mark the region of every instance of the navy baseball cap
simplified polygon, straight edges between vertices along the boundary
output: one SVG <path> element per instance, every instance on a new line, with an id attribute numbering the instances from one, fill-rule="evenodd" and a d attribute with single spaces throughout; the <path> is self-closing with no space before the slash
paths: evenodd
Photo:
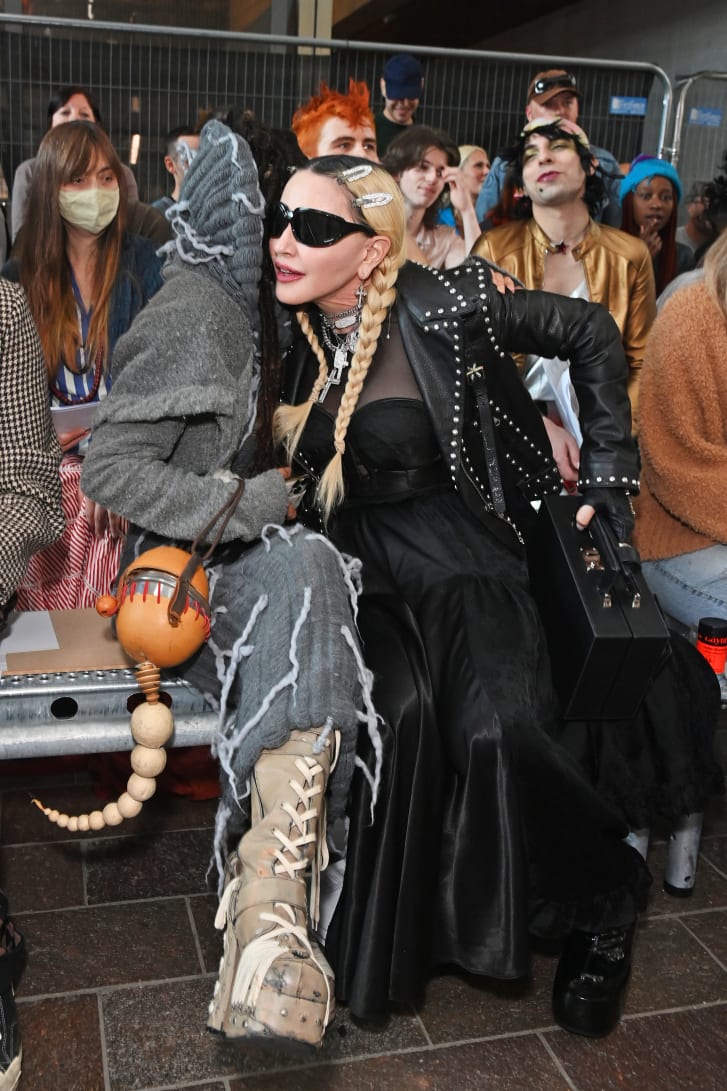
<path id="1" fill-rule="evenodd" d="M 386 84 L 386 97 L 391 100 L 402 99 L 420 99 L 422 94 L 423 71 L 419 62 L 414 56 L 407 54 L 397 54 L 388 59 L 383 69 L 383 78 Z"/>

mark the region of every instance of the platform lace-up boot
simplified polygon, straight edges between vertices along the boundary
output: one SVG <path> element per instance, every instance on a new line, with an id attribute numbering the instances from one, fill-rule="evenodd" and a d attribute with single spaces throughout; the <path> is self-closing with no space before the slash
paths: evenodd
<path id="1" fill-rule="evenodd" d="M 312 729 L 292 732 L 289 740 L 277 749 L 263 751 L 255 766 L 251 782 L 251 826 L 227 863 L 225 888 L 214 925 L 224 931 L 224 949 L 217 982 L 209 1010 L 208 1028 L 231 1038 L 263 1038 L 319 1048 L 335 1009 L 333 972 L 311 934 L 318 921 L 319 876 L 327 863 L 324 797 L 328 778 L 335 764 L 339 736 L 336 731 Z M 310 876 L 310 895 L 305 879 Z"/>

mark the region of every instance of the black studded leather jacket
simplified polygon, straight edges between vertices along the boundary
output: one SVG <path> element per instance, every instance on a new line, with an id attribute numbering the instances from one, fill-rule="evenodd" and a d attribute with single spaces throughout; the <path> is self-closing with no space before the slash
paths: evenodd
<path id="1" fill-rule="evenodd" d="M 493 285 L 487 261 L 470 257 L 462 266 L 440 272 L 409 262 L 401 269 L 397 283 L 397 313 L 403 343 L 454 484 L 472 511 L 512 545 L 533 516 L 529 501 L 560 487 L 541 417 L 521 382 L 509 353 L 531 353 L 571 360 L 571 376 L 579 403 L 583 437 L 580 484 L 585 488 L 612 488 L 638 493 L 638 456 L 631 434 L 630 408 L 626 388 L 628 369 L 618 328 L 604 306 L 549 293 L 519 290 L 501 295 Z M 499 471 L 504 489 L 505 511 L 496 511 L 475 383 L 484 379 Z M 300 349 L 289 354 L 286 399 L 300 400 L 297 388 L 303 362 Z"/>

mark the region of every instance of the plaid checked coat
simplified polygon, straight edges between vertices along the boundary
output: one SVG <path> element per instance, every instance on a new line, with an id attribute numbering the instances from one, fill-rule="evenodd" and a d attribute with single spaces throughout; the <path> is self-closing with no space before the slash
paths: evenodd
<path id="1" fill-rule="evenodd" d="M 4 606 L 20 582 L 31 555 L 59 537 L 64 529 L 59 471 L 60 450 L 50 416 L 46 373 L 40 341 L 22 290 L 4 278 L 0 278 L 0 609 Z"/>

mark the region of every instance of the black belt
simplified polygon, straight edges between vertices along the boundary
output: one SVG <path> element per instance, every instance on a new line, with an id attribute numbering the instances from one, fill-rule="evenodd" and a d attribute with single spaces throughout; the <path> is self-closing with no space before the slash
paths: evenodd
<path id="1" fill-rule="evenodd" d="M 368 476 L 358 476 L 347 483 L 346 500 L 356 501 L 366 499 L 384 500 L 422 491 L 433 487 L 446 485 L 450 483 L 446 466 L 440 459 L 434 463 L 425 466 L 399 470 L 380 470 L 369 472 Z"/>

